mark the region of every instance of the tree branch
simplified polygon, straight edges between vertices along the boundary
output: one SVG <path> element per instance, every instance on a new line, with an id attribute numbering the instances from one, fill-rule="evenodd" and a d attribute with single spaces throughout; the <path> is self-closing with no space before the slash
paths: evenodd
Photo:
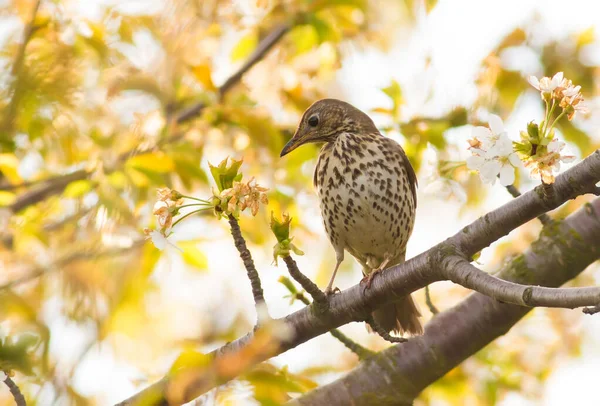
<path id="1" fill-rule="evenodd" d="M 17 385 L 11 378 L 7 373 L 6 375 L 6 379 L 5 377 L 4 382 L 9 389 L 14 399 L 17 406 L 26 406 L 26 401 L 24 396 Z"/>
<path id="2" fill-rule="evenodd" d="M 14 214 L 26 208 L 43 200 L 47 197 L 53 195 L 60 194 L 70 182 L 89 178 L 94 173 L 91 171 L 80 170 L 70 174 L 57 176 L 46 180 L 33 190 L 26 192 L 17 198 L 15 202 L 9 207 Z M 268 35 L 259 44 L 254 52 L 244 64 L 230 77 L 225 82 L 218 90 L 221 99 L 235 84 L 239 82 L 243 75 L 249 70 L 271 50 L 291 28 L 291 24 L 283 24 L 278 26 Z M 179 124 L 186 122 L 199 115 L 206 106 L 204 103 L 198 103 L 176 115 L 175 121 Z M 107 172 L 118 170 L 131 156 L 144 152 L 148 152 L 148 150 L 141 151 L 133 150 L 119 156 L 118 164 Z M 173 143 L 178 141 L 183 138 L 183 133 L 178 133 L 168 139 L 168 143 Z"/>
<path id="3" fill-rule="evenodd" d="M 35 20 L 42 0 L 36 0 L 33 5 L 29 19 L 25 25 L 23 35 L 22 41 L 17 51 L 14 62 L 11 69 L 11 73 L 14 77 L 12 93 L 12 97 L 7 108 L 2 127 L 3 130 L 9 138 L 11 135 L 12 129 L 16 113 L 17 113 L 21 95 L 21 88 L 20 75 L 24 65 L 26 48 L 35 30 Z"/>
<path id="4" fill-rule="evenodd" d="M 425 334 L 401 345 L 394 346 L 363 362 L 346 376 L 330 384 L 318 388 L 289 404 L 296 405 L 327 404 L 331 406 L 349 404 L 350 399 L 353 405 L 410 405 L 422 390 L 499 336 L 503 335 L 532 308 L 503 303 L 492 297 L 479 293 L 474 293 L 454 307 L 437 315 L 425 327 Z M 547 286 L 558 286 L 573 278 L 600 257 L 600 215 L 600 199 L 596 199 L 589 207 L 584 207 L 571 215 L 556 228 L 552 235 L 542 233 L 539 239 L 533 243 L 529 250 L 505 265 L 497 277 L 517 283 L 540 284 Z"/>
<path id="5" fill-rule="evenodd" d="M 399 265 L 392 267 L 381 273 L 374 279 L 370 289 L 366 291 L 358 284 L 330 298 L 328 311 L 321 315 L 304 308 L 282 319 L 293 331 L 292 337 L 282 342 L 277 355 L 330 330 L 353 321 L 365 320 L 374 309 L 420 289 L 433 282 L 444 279 L 442 263 L 445 258 L 459 255 L 466 259 L 488 246 L 514 229 L 545 212 L 556 208 L 568 200 L 595 190 L 595 184 L 600 181 L 600 151 L 595 152 L 556 178 L 556 182 L 552 186 L 553 193 L 551 198 L 536 188 L 485 215 L 464 228 L 456 234 L 425 252 Z M 595 235 L 595 243 L 580 247 L 574 259 L 583 267 L 599 256 L 597 242 L 600 238 L 600 222 L 588 222 L 582 226 L 579 211 L 577 218 L 577 231 L 582 235 L 586 233 Z M 540 277 L 539 281 L 532 278 L 532 283 L 543 283 L 549 286 L 558 286 L 574 275 L 573 270 L 580 268 L 562 266 L 565 258 L 553 258 L 550 268 L 556 270 L 550 279 Z M 214 354 L 237 354 L 248 344 L 259 329 L 219 348 Z M 171 384 L 169 375 L 123 403 L 132 405 L 149 391 L 156 394 L 156 387 L 164 388 Z M 552 243 L 560 244 L 575 239 L 579 243 L 570 232 L 565 238 L 562 234 L 555 239 L 543 238 L 546 250 L 552 250 Z M 413 338 L 399 347 L 414 347 L 411 343 L 417 341 L 421 343 L 421 351 L 430 351 L 421 338 Z M 426 327 L 426 336 L 430 337 L 428 325 L 446 322 L 445 313 L 437 315 Z M 584 213 L 600 213 L 600 200 L 595 200 L 594 205 L 586 206 Z M 475 328 L 453 319 L 452 329 L 462 325 L 468 332 Z M 483 295 L 477 295 L 493 302 L 495 306 L 509 306 Z M 452 342 L 454 346 L 463 345 L 468 338 L 461 336 L 460 341 Z M 402 355 L 413 362 L 417 359 L 408 351 Z M 443 337 L 448 333 L 438 328 L 435 333 Z M 529 309 L 518 306 L 521 316 Z M 498 327 L 488 328 L 491 334 L 498 331 Z M 551 259 L 552 255 L 543 255 L 543 259 Z M 481 341 L 479 349 L 489 341 Z M 597 305 L 594 300 L 586 305 Z M 157 404 L 165 398 L 158 397 Z M 537 268 L 531 268 L 533 273 L 537 272 Z M 555 279 L 558 275 L 562 275 L 562 279 Z M 478 324 L 475 317 L 471 322 Z M 435 358 L 439 362 L 445 358 Z M 456 359 L 455 354 L 449 359 Z M 262 362 L 267 358 L 256 360 Z M 472 306 L 481 306 L 476 303 Z"/>
<path id="6" fill-rule="evenodd" d="M 295 261 L 290 255 L 286 255 L 283 259 L 287 266 L 289 272 L 293 279 L 297 281 L 302 287 L 312 298 L 315 303 L 321 311 L 325 311 L 328 305 L 327 297 L 323 291 L 321 291 L 315 283 L 307 277 L 299 270 Z"/>
<path id="7" fill-rule="evenodd" d="M 242 235 L 238 222 L 233 215 L 229 215 L 228 219 L 231 229 L 231 233 L 233 237 L 235 245 L 240 255 L 247 273 L 251 286 L 257 312 L 257 325 L 262 324 L 263 310 L 260 306 L 265 306 L 263 291 L 261 284 L 260 277 L 257 271 L 250 252 Z"/>
<path id="8" fill-rule="evenodd" d="M 370 314 L 366 319 L 366 323 L 370 326 L 372 330 L 385 340 L 391 343 L 403 343 L 408 341 L 405 337 L 396 337 L 392 336 L 383 328 L 377 323 Z"/>
<path id="9" fill-rule="evenodd" d="M 596 287 L 568 288 L 552 288 L 524 285 L 497 278 L 482 271 L 461 257 L 454 256 L 446 259 L 446 268 L 444 272 L 448 280 L 503 302 L 529 307 L 574 308 L 596 304 L 600 304 L 600 288 Z"/>
<path id="10" fill-rule="evenodd" d="M 507 191 L 511 194 L 512 197 L 516 198 L 520 196 L 521 196 L 521 192 L 518 190 L 516 186 L 512 185 L 507 185 L 509 186 L 506 186 Z M 552 220 L 548 214 L 544 213 L 543 213 L 538 216 L 538 218 L 542 224 L 542 225 L 546 225 L 551 224 Z"/>
<path id="11" fill-rule="evenodd" d="M 70 263 L 79 260 L 83 260 L 96 259 L 108 257 L 113 257 L 124 254 L 130 253 L 136 248 L 144 244 L 146 240 L 140 239 L 141 240 L 134 241 L 131 246 L 123 248 L 115 248 L 102 251 L 79 251 L 71 253 L 59 259 L 47 266 L 36 266 L 24 275 L 0 285 L 0 292 L 7 289 L 10 289 L 16 286 L 30 281 L 50 272 L 58 270 Z"/>

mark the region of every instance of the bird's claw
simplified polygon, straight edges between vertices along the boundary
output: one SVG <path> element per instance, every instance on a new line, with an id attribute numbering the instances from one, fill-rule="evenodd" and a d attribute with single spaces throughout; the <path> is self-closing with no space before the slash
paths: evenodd
<path id="1" fill-rule="evenodd" d="M 332 296 L 337 293 L 339 293 L 342 291 L 337 287 L 332 288 L 327 288 L 324 292 L 327 297 Z"/>
<path id="2" fill-rule="evenodd" d="M 380 269 L 375 269 L 367 275 L 363 277 L 363 278 L 360 283 L 362 284 L 365 283 L 365 285 L 363 289 L 363 293 L 368 289 L 370 289 L 373 280 L 376 274 L 380 272 Z"/>

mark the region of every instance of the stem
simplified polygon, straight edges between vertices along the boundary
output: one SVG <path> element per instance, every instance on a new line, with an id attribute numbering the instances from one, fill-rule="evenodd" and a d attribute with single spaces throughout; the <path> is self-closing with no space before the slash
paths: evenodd
<path id="1" fill-rule="evenodd" d="M 426 304 L 428 307 L 431 313 L 434 315 L 439 313 L 439 311 L 432 301 L 430 293 L 429 285 L 428 284 L 425 288 L 425 298 Z"/>
<path id="2" fill-rule="evenodd" d="M 548 134 L 550 134 L 556 123 L 557 122 L 563 117 L 566 112 L 567 111 L 563 109 L 563 110 L 559 115 L 553 122 L 548 131 Z"/>
<path id="3" fill-rule="evenodd" d="M 408 341 L 406 338 L 400 337 L 396 337 L 392 336 L 375 321 L 371 314 L 365 321 L 371 328 L 374 331 L 385 340 L 392 343 L 404 343 Z"/>
<path id="4" fill-rule="evenodd" d="M 283 257 L 283 259 L 287 266 L 289 272 L 293 279 L 297 281 L 308 294 L 312 297 L 314 302 L 316 303 L 319 310 L 325 310 L 328 306 L 328 302 L 327 297 L 324 292 L 319 289 L 318 286 L 300 271 L 294 259 L 290 255 Z"/>
<path id="5" fill-rule="evenodd" d="M 11 378 L 7 373 L 4 382 L 9 389 L 14 399 L 17 406 L 26 406 L 26 401 L 23 394 L 22 393 L 17 385 Z"/>
<path id="6" fill-rule="evenodd" d="M 348 337 L 338 329 L 333 329 L 329 331 L 332 336 L 340 341 L 347 348 L 358 356 L 361 360 L 366 358 L 375 354 L 375 352 L 370 350 L 367 348 L 362 346 Z M 296 298 L 306 305 L 310 305 L 310 301 L 302 294 L 297 294 Z"/>
<path id="7" fill-rule="evenodd" d="M 233 215 L 228 215 L 228 219 L 231 229 L 231 233 L 233 237 L 235 245 L 239 253 L 247 272 L 248 277 L 250 281 L 258 317 L 260 318 L 263 313 L 259 308 L 265 304 L 260 278 L 255 266 L 250 252 L 242 235 L 238 222 Z M 258 324 L 260 324 L 262 320 L 258 320 Z"/>
<path id="8" fill-rule="evenodd" d="M 182 198 L 184 198 L 197 201 L 208 204 L 210 204 L 211 203 L 207 200 L 194 197 L 193 196 L 181 195 Z"/>
<path id="9" fill-rule="evenodd" d="M 204 208 L 192 211 L 184 215 L 176 220 L 171 226 L 171 228 L 175 227 L 177 224 L 187 217 L 189 217 L 189 216 L 203 211 L 211 209 L 213 207 L 206 207 L 208 208 Z M 186 206 L 182 206 L 180 207 L 184 207 Z"/>

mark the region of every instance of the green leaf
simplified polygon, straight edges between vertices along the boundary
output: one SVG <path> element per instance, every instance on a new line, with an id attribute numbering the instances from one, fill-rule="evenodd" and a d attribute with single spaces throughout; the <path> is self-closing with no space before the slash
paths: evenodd
<path id="1" fill-rule="evenodd" d="M 89 180 L 79 180 L 70 183 L 64 190 L 63 195 L 68 198 L 78 198 L 83 196 L 87 193 L 93 189 L 93 183 Z"/>
<path id="2" fill-rule="evenodd" d="M 151 153 L 147 153 L 138 155 L 131 158 L 127 161 L 127 165 L 138 170 L 149 171 L 159 173 L 166 173 L 171 172 L 175 169 L 175 165 L 172 159 L 167 155 L 161 152 L 155 152 Z"/>
<path id="3" fill-rule="evenodd" d="M 252 31 L 242 37 L 240 40 L 232 50 L 230 56 L 232 61 L 236 61 L 244 59 L 248 57 L 258 44 L 258 36 L 256 32 Z"/>
<path id="4" fill-rule="evenodd" d="M 16 196 L 14 193 L 6 191 L 0 191 L 0 207 L 5 207 L 10 205 L 15 202 L 16 198 Z"/>
<path id="5" fill-rule="evenodd" d="M 242 173 L 237 173 L 242 164 L 244 160 L 236 160 L 227 158 L 221 161 L 216 167 L 209 163 L 210 170 L 214 180 L 220 192 L 221 191 L 231 188 L 234 181 L 240 181 L 242 177 Z M 232 161 L 231 162 L 228 167 L 228 161 Z"/>
<path id="6" fill-rule="evenodd" d="M 194 267 L 199 270 L 206 270 L 208 266 L 208 260 L 206 256 L 198 247 L 198 243 L 195 241 L 178 241 L 177 246 L 183 250 L 182 256 L 183 260 L 188 264 Z"/>

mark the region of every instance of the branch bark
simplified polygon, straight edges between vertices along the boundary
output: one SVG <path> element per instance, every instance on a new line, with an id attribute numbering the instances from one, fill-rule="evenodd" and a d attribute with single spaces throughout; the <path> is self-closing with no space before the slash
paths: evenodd
<path id="1" fill-rule="evenodd" d="M 16 406 L 26 406 L 26 402 L 25 398 L 17 384 L 14 382 L 8 374 L 6 374 L 6 379 L 5 377 L 4 382 L 9 389 L 14 398 Z"/>
<path id="2" fill-rule="evenodd" d="M 511 327 L 530 311 L 530 307 L 501 303 L 496 298 L 504 291 L 504 298 L 516 301 L 517 295 L 508 294 L 515 283 L 538 284 L 546 286 L 558 286 L 575 277 L 600 256 L 600 198 L 573 214 L 550 231 L 542 232 L 539 239 L 533 243 L 529 250 L 506 265 L 497 276 L 513 282 L 501 281 L 504 286 L 497 289 L 484 289 L 494 297 L 478 293 L 474 293 L 452 308 L 439 314 L 425 326 L 425 334 L 406 343 L 394 346 L 365 361 L 346 376 L 328 385 L 323 386 L 290 403 L 294 405 L 309 405 L 318 404 L 341 405 L 349 404 L 358 405 L 410 405 L 420 392 L 467 358 L 481 349 L 498 337 L 508 332 Z M 576 292 L 575 288 L 555 290 L 548 288 L 535 288 L 543 290 L 543 294 L 533 296 L 525 302 L 531 305 L 533 300 L 542 305 L 556 305 L 561 299 L 561 293 L 570 292 L 565 298 Z M 455 264 L 467 273 L 479 275 L 481 271 L 474 272 L 465 261 Z M 479 288 L 482 283 L 496 282 L 481 279 L 469 285 Z M 565 307 L 570 307 L 576 303 L 567 298 L 563 303 Z M 583 297 L 590 288 L 584 288 L 580 291 Z M 502 289 L 510 285 L 509 290 Z"/>
<path id="3" fill-rule="evenodd" d="M 257 312 L 257 325 L 260 325 L 263 320 L 261 320 L 263 313 L 261 306 L 265 306 L 265 302 L 259 274 L 256 269 L 255 265 L 250 252 L 243 237 L 237 220 L 233 215 L 229 215 L 228 219 L 231 229 L 231 233 L 233 237 L 235 245 L 239 253 L 247 273 L 248 278 L 250 282 Z"/>
<path id="4" fill-rule="evenodd" d="M 448 271 L 445 262 L 449 258 L 461 257 L 465 260 L 516 228 L 541 214 L 558 207 L 566 201 L 586 193 L 596 192 L 596 183 L 600 181 L 600 150 L 594 153 L 558 177 L 552 187 L 552 193 L 547 193 L 539 186 L 478 219 L 451 237 L 427 251 L 401 264 L 388 269 L 374 279 L 370 289 L 363 292 L 362 287 L 358 284 L 330 298 L 328 311 L 323 314 L 317 314 L 308 308 L 301 309 L 283 319 L 293 332 L 290 338 L 281 343 L 277 353 L 281 353 L 330 330 L 353 321 L 365 320 L 374 309 L 411 293 L 433 282 L 447 279 Z M 486 320 L 489 316 L 481 311 L 493 311 L 500 303 L 489 296 L 475 295 L 477 302 L 470 304 L 480 316 L 472 318 L 461 320 L 461 312 L 455 312 L 450 321 L 455 324 L 448 326 L 448 316 L 439 313 L 434 320 L 436 324 L 429 323 L 424 336 L 392 348 L 410 348 L 416 351 L 414 342 L 420 343 L 420 352 L 431 352 L 430 356 L 446 365 L 448 359 L 436 357 L 436 349 L 423 340 L 431 340 L 431 334 L 427 333 L 443 322 L 443 327 L 437 327 L 436 334 L 442 337 L 448 334 L 441 328 L 450 328 L 454 332 L 459 325 L 467 332 L 478 332 L 479 320 Z M 531 283 L 558 286 L 568 279 L 573 269 L 581 270 L 600 255 L 597 251 L 597 243 L 580 245 L 573 243 L 578 250 L 574 265 L 567 267 L 564 258 L 555 258 L 548 266 L 555 271 L 549 276 L 538 270 L 545 270 L 544 266 L 527 262 L 534 275 L 539 275 L 539 279 L 528 275 L 529 271 L 525 272 L 531 279 Z M 475 345 L 465 345 L 465 335 L 450 345 L 465 347 L 456 351 L 463 354 L 462 358 L 449 354 L 443 355 L 459 362 L 497 336 L 491 335 L 494 331 L 500 334 L 506 331 L 494 326 L 480 335 L 484 338 Z M 240 352 L 253 339 L 254 331 L 220 348 L 212 354 L 217 358 L 223 354 L 234 354 Z M 575 230 L 582 235 L 592 234 L 598 242 L 600 223 L 586 219 L 586 225 L 581 219 L 581 211 L 575 216 L 577 220 Z M 136 404 L 148 390 L 156 393 L 156 387 L 168 387 L 175 384 L 168 375 L 162 380 L 120 404 Z M 568 233 L 566 237 L 561 234 L 554 239 L 542 236 L 543 249 L 553 251 L 552 244 L 560 248 L 565 241 L 571 241 L 574 236 Z M 499 325 L 506 329 L 509 321 L 514 324 L 529 308 L 516 307 L 519 311 L 511 318 L 498 314 Z M 401 350 L 406 362 L 421 363 L 409 350 Z M 600 201 L 596 201 L 583 212 L 600 213 Z M 552 255 L 539 255 L 534 258 L 541 262 Z M 157 399 L 156 404 L 168 404 L 164 396 Z M 413 398 L 424 386 L 410 393 Z M 598 303 L 594 300 L 584 305 L 594 306 Z M 369 365 L 382 358 L 378 356 Z M 432 364 L 433 369 L 441 369 Z M 537 248 L 532 246 L 535 255 Z M 469 352 L 463 348 L 474 349 Z M 429 383 L 433 381 L 425 379 Z"/>

